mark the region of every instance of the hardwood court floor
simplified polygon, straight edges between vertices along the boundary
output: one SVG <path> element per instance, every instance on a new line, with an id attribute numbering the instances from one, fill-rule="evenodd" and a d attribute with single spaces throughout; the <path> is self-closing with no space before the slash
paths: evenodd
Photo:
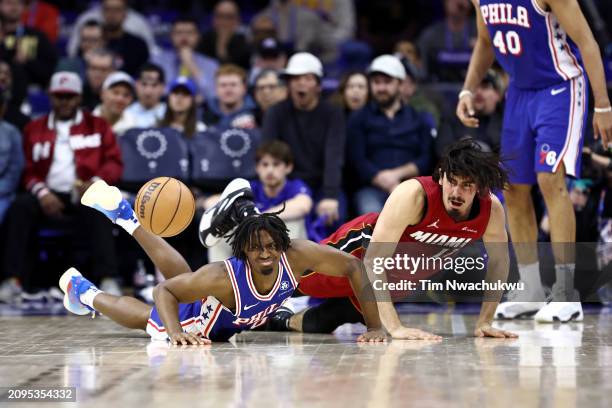
<path id="1" fill-rule="evenodd" d="M 349 327 L 334 335 L 312 335 L 254 332 L 237 335 L 232 342 L 205 347 L 174 347 L 150 341 L 143 332 L 123 329 L 107 319 L 71 316 L 0 317 L 0 387 L 73 386 L 77 388 L 77 403 L 19 403 L 12 406 L 85 406 L 111 408 L 170 407 L 396 407 L 420 406 L 435 407 L 612 407 L 612 314 L 604 309 L 600 314 L 587 315 L 584 322 L 564 325 L 542 325 L 529 321 L 495 323 L 504 328 L 516 331 L 521 337 L 516 340 L 477 339 L 469 336 L 476 316 L 447 313 L 402 315 L 407 324 L 432 329 L 445 337 L 441 342 L 396 341 L 380 345 L 360 345 L 353 342 L 356 335 Z"/>

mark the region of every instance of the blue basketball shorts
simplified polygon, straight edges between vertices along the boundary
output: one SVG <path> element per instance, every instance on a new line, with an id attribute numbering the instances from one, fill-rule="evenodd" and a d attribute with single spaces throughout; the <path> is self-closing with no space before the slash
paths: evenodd
<path id="1" fill-rule="evenodd" d="M 546 88 L 534 90 L 519 89 L 510 85 L 507 92 L 501 142 L 501 154 L 509 173 L 510 182 L 514 184 L 535 184 L 537 180 L 536 174 L 542 172 L 555 173 L 563 162 L 567 175 L 579 178 L 583 137 L 586 127 L 588 96 L 588 83 L 584 75 Z"/>

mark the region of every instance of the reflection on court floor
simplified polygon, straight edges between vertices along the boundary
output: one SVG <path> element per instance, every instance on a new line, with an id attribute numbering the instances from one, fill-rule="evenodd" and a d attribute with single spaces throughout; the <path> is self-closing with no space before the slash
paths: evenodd
<path id="1" fill-rule="evenodd" d="M 584 322 L 564 325 L 542 325 L 530 321 L 496 322 L 497 326 L 520 334 L 517 340 L 477 339 L 470 336 L 476 317 L 471 314 L 433 312 L 401 316 L 407 324 L 429 329 L 444 336 L 442 341 L 398 341 L 377 345 L 357 345 L 354 340 L 361 327 L 344 327 L 335 335 L 312 335 L 254 332 L 241 334 L 228 343 L 204 347 L 179 347 L 150 341 L 144 332 L 123 329 L 107 319 L 69 316 L 0 316 L 0 387 L 73 386 L 77 388 L 77 403 L 82 406 L 119 407 L 127 406 L 270 407 L 304 406 L 389 407 L 423 406 L 568 407 L 608 407 L 612 405 L 612 314 L 604 308 L 600 313 L 586 315 Z"/>

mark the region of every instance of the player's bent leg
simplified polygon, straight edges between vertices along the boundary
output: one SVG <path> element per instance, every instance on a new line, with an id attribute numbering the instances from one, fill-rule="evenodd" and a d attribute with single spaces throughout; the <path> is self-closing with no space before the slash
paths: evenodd
<path id="1" fill-rule="evenodd" d="M 531 317 L 546 305 L 545 300 L 545 293 L 541 283 L 537 250 L 537 223 L 531 195 L 531 184 L 513 184 L 504 192 L 504 196 L 508 211 L 508 222 L 513 245 L 517 256 L 520 279 L 525 284 L 525 290 L 517 291 L 509 293 L 505 302 L 499 304 L 495 312 L 495 319 L 510 319 Z"/>
<path id="2" fill-rule="evenodd" d="M 279 308 L 269 319 L 266 330 L 275 331 L 292 331 L 308 333 L 318 333 L 329 334 L 344 323 L 365 323 L 361 313 L 353 304 L 350 298 L 346 297 L 343 298 L 330 298 L 318 305 L 301 311 L 295 314 L 288 308 L 284 307 Z"/>
<path id="3" fill-rule="evenodd" d="M 538 261 L 536 241 L 537 241 L 537 224 L 535 211 L 531 195 L 531 190 L 532 186 L 528 184 L 512 184 L 504 192 L 504 197 L 507 208 L 508 222 L 510 233 L 516 253 L 519 264 L 527 265 Z"/>
<path id="4" fill-rule="evenodd" d="M 75 314 L 81 315 L 85 315 L 95 311 L 102 313 L 121 325 L 128 328 L 145 330 L 152 307 L 134 298 L 123 296 L 116 296 L 104 293 L 97 288 L 91 282 L 86 279 L 74 268 L 70 268 L 60 277 L 59 286 L 65 294 L 64 299 L 64 305 L 66 309 Z"/>
<path id="5" fill-rule="evenodd" d="M 116 296 L 105 293 L 100 293 L 93 301 L 94 309 L 108 317 L 115 322 L 126 328 L 146 330 L 148 319 L 152 310 L 152 306 L 145 303 L 135 298 L 127 296 Z"/>
<path id="6" fill-rule="evenodd" d="M 538 183 L 544 199 L 550 220 L 551 238 L 551 242 L 556 243 L 575 243 L 576 225 L 574 209 L 567 190 L 564 167 L 562 163 L 556 173 L 538 173 Z M 553 250 L 556 263 L 574 263 L 575 257 L 572 244 L 562 246 L 553 246 Z"/>
<path id="7" fill-rule="evenodd" d="M 536 321 L 544 323 L 579 321 L 583 320 L 583 313 L 578 291 L 574 289 L 575 255 L 575 244 L 576 225 L 574 209 L 567 190 L 565 175 L 565 163 L 561 162 L 558 167 L 556 172 L 538 172 L 538 183 L 542 192 L 550 220 L 552 249 L 555 261 L 555 271 L 556 279 L 552 291 L 552 301 L 540 310 L 534 317 Z"/>
<path id="8" fill-rule="evenodd" d="M 90 207 L 102 213 L 114 223 L 120 226 L 124 229 L 131 235 L 138 226 L 138 221 L 134 212 L 130 204 L 123 198 L 121 193 L 117 187 L 110 186 L 102 180 L 98 180 L 89 187 L 83 195 L 81 199 L 81 203 L 86 206 Z"/>
<path id="9" fill-rule="evenodd" d="M 299 320 L 301 320 L 301 331 L 305 333 L 331 333 L 340 326 L 346 323 L 364 323 L 363 317 L 360 311 L 355 307 L 350 298 L 347 297 L 343 298 L 331 298 L 316 306 L 305 310 L 299 314 L 292 317 L 295 318 L 295 323 L 289 322 L 289 326 L 293 328 L 299 328 Z"/>
<path id="10" fill-rule="evenodd" d="M 207 210 L 201 218 L 199 226 L 199 237 L 202 244 L 206 247 L 211 247 L 218 243 L 221 239 L 234 229 L 239 222 L 243 219 L 259 213 L 252 200 L 253 197 L 249 182 L 243 178 L 238 178 L 231 181 L 226 187 L 222 193 L 219 202 Z"/>

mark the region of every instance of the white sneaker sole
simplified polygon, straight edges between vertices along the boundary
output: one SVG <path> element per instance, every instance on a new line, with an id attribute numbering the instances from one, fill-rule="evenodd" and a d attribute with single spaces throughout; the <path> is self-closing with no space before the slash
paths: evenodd
<path id="1" fill-rule="evenodd" d="M 567 312 L 563 315 L 559 314 L 553 315 L 552 314 L 545 316 L 541 313 L 536 314 L 534 318 L 536 322 L 541 323 L 561 323 L 576 322 L 580 322 L 584 320 L 584 316 L 583 311 L 581 306 L 580 309 L 576 309 L 571 313 L 567 313 Z"/>
<path id="2" fill-rule="evenodd" d="M 98 180 L 89 187 L 83 195 L 80 202 L 85 206 L 94 207 L 96 204 L 107 211 L 114 211 L 122 200 L 122 195 L 118 188 L 113 186 L 109 186 L 104 180 Z"/>
<path id="3" fill-rule="evenodd" d="M 92 312 L 84 306 L 79 307 L 75 307 L 70 301 L 69 296 L 69 285 L 73 277 L 82 275 L 75 267 L 71 267 L 60 277 L 59 284 L 60 288 L 64 293 L 63 306 L 69 311 L 74 314 L 81 315 L 86 315 Z"/>
<path id="4" fill-rule="evenodd" d="M 544 302 L 524 302 L 529 304 L 527 305 L 518 305 L 523 302 L 504 302 L 504 303 L 499 304 L 495 312 L 495 319 L 504 320 L 521 319 L 525 319 L 533 317 L 538 311 L 547 304 Z M 514 309 L 520 309 L 518 310 L 510 310 L 514 305 Z M 518 306 L 524 306 L 521 308 Z"/>
<path id="5" fill-rule="evenodd" d="M 235 191 L 245 188 L 250 188 L 250 183 L 246 179 L 240 178 L 236 178 L 227 185 L 220 196 L 219 202 L 223 201 L 228 196 Z M 205 212 L 200 220 L 199 231 L 202 231 L 208 229 L 212 223 L 213 218 L 218 215 L 218 211 L 212 211 L 217 206 L 215 205 Z M 200 240 L 203 245 L 208 248 L 216 245 L 222 238 L 211 235 L 213 234 L 208 234 L 203 242 L 200 234 Z M 231 203 L 227 203 L 225 205 L 227 206 Z M 231 204 L 233 204 L 234 200 Z"/>

